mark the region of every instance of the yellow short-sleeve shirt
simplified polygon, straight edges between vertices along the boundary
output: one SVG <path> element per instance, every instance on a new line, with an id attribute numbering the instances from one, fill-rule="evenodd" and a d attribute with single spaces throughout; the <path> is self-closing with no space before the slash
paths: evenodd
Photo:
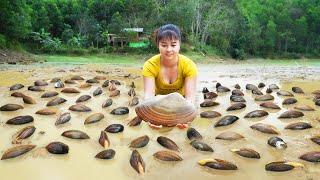
<path id="1" fill-rule="evenodd" d="M 196 77 L 198 73 L 196 65 L 192 60 L 180 54 L 178 55 L 179 59 L 178 64 L 178 76 L 176 81 L 171 84 L 166 83 L 164 82 L 160 72 L 160 54 L 154 56 L 145 62 L 143 67 L 142 74 L 145 77 L 150 77 L 155 78 L 155 90 L 156 95 L 160 94 L 162 95 L 171 93 L 176 92 L 181 93 L 179 94 L 184 95 L 184 82 L 186 78 Z"/>

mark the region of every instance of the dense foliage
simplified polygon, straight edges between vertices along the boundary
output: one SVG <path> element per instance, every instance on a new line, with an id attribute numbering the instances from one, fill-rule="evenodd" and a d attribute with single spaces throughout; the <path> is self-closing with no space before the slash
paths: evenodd
<path id="1" fill-rule="evenodd" d="M 239 59 L 249 56 L 262 56 L 266 57 L 279 56 L 320 56 L 320 0 L 314 0 L 183 0 L 3 0 L 0 4 L 0 47 L 10 40 L 26 43 L 36 49 L 46 52 L 59 52 L 62 48 L 72 49 L 85 48 L 108 49 L 107 37 L 108 33 L 122 34 L 122 28 L 142 27 L 149 37 L 156 28 L 166 23 L 174 23 L 182 28 L 184 42 L 192 49 L 204 53 L 224 55 Z"/>

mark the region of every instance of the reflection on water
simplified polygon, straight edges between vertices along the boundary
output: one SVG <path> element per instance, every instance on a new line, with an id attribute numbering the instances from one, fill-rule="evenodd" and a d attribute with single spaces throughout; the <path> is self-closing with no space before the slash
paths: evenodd
<path id="1" fill-rule="evenodd" d="M 247 106 L 244 110 L 232 111 L 225 111 L 231 104 L 229 99 L 230 93 L 220 93 L 216 100 L 220 105 L 215 107 L 205 108 L 198 107 L 198 117 L 189 125 L 199 131 L 204 137 L 203 141 L 212 146 L 215 152 L 211 153 L 196 151 L 189 145 L 190 141 L 186 138 L 186 129 L 168 128 L 153 131 L 145 122 L 136 127 L 130 127 L 126 125 L 135 115 L 134 108 L 130 108 L 130 114 L 119 116 L 111 115 L 110 111 L 114 108 L 128 105 L 128 96 L 129 86 L 133 80 L 137 87 L 136 91 L 139 97 L 143 96 L 141 78 L 135 78 L 139 74 L 140 68 L 121 67 L 102 65 L 75 65 L 64 67 L 58 66 L 50 68 L 31 66 L 20 71 L 8 70 L 0 72 L 0 91 L 1 105 L 9 103 L 15 103 L 23 105 L 24 109 L 13 112 L 0 112 L 0 148 L 1 154 L 11 146 L 12 135 L 27 125 L 14 126 L 5 124 L 6 120 L 19 115 L 32 115 L 35 119 L 33 124 L 37 129 L 31 137 L 23 141 L 24 144 L 36 144 L 37 148 L 20 157 L 0 162 L 1 176 L 7 179 L 30 179 L 34 180 L 47 179 L 128 179 L 194 179 L 198 178 L 205 179 L 258 179 L 282 179 L 286 178 L 295 179 L 317 179 L 319 175 L 319 165 L 303 161 L 298 158 L 303 153 L 314 150 L 319 150 L 319 146 L 308 139 L 319 132 L 320 107 L 314 105 L 311 92 L 320 88 L 320 82 L 314 79 L 320 78 L 306 74 L 302 77 L 296 72 L 300 72 L 300 68 L 274 67 L 267 66 L 254 68 L 236 64 L 238 65 L 223 65 L 199 66 L 199 80 L 197 92 L 197 107 L 203 101 L 201 91 L 204 86 L 213 91 L 217 81 L 232 89 L 237 82 L 244 91 Z M 10 97 L 9 86 L 16 83 L 21 83 L 27 86 L 39 79 L 49 80 L 55 77 L 59 77 L 65 80 L 73 75 L 80 75 L 87 79 L 92 78 L 97 75 L 102 75 L 110 79 L 118 79 L 123 83 L 118 87 L 121 92 L 120 97 L 113 97 L 113 105 L 104 109 L 100 106 L 108 97 L 108 90 L 104 87 L 104 93 L 83 103 L 94 111 L 86 113 L 71 112 L 71 121 L 58 127 L 54 125 L 57 115 L 44 116 L 35 114 L 37 110 L 44 108 L 49 99 L 40 98 L 41 92 L 26 91 L 26 87 L 19 91 L 34 98 L 38 103 L 33 105 L 25 104 L 18 98 Z M 244 88 L 248 82 L 256 85 L 260 82 L 264 82 L 267 86 L 275 82 L 283 90 L 291 91 L 291 86 L 298 86 L 304 90 L 306 94 L 294 94 L 299 104 L 306 104 L 314 107 L 317 111 L 304 112 L 305 117 L 288 120 L 281 120 L 277 118 L 284 111 L 291 109 L 296 105 L 282 105 L 283 97 L 278 96 L 273 92 L 275 98 L 274 102 L 280 106 L 282 110 L 274 110 L 264 109 L 270 113 L 266 118 L 244 119 L 244 114 L 257 109 L 263 109 L 253 100 L 254 96 Z M 108 134 L 111 143 L 110 147 L 117 152 L 113 160 L 98 160 L 93 157 L 103 149 L 98 142 L 100 131 L 114 123 L 119 123 L 125 125 L 125 130 L 118 134 Z M 178 153 L 184 161 L 174 163 L 162 162 L 153 157 L 154 152 L 165 149 L 155 141 L 159 135 L 168 137 L 174 140 L 182 150 Z M 147 134 L 150 138 L 150 142 L 146 147 L 138 149 L 146 164 L 146 173 L 142 176 L 136 173 L 130 165 L 129 160 L 132 150 L 128 145 L 134 138 Z M 258 122 L 272 124 L 282 133 L 278 136 L 288 143 L 288 148 L 284 150 L 278 150 L 267 145 L 267 139 L 272 136 L 252 130 L 250 126 Z M 305 164 L 306 168 L 282 173 L 272 173 L 264 170 L 264 165 L 270 162 L 282 160 L 295 161 Z M 205 158 L 214 158 L 223 159 L 235 163 L 238 167 L 238 171 L 221 171 L 209 169 L 199 166 L 196 162 Z M 219 118 L 210 119 L 200 118 L 199 113 L 206 110 L 215 110 L 224 115 L 232 114 L 241 118 L 230 126 L 214 128 L 213 125 Z M 68 100 L 67 102 L 57 106 L 61 113 L 68 111 L 68 107 L 74 104 L 78 97 L 86 94 L 91 95 L 96 88 L 104 83 L 100 80 L 100 85 L 96 84 L 89 88 L 82 89 L 80 94 L 66 94 L 60 93 L 59 96 Z M 47 153 L 44 147 L 52 141 L 62 141 L 70 147 L 69 154 L 60 156 Z M 249 147 L 260 153 L 262 159 L 249 159 L 241 157 L 231 152 L 230 149 Z M 72 129 L 82 130 L 91 137 L 86 140 L 75 140 L 62 137 L 60 133 Z M 239 133 L 245 137 L 245 139 L 233 142 L 214 139 L 217 135 L 227 130 Z M 288 123 L 302 121 L 311 123 L 314 128 L 300 131 L 283 130 Z M 83 124 L 86 117 L 95 112 L 102 112 L 106 117 L 98 123 L 87 125 Z M 45 90 L 55 90 L 51 82 Z M 78 88 L 79 84 L 66 86 Z M 310 72 L 316 72 L 320 70 L 315 68 Z M 131 79 L 123 77 L 130 74 Z M 46 132 L 44 134 L 38 133 L 42 131 Z M 261 92 L 266 92 L 264 87 Z"/>

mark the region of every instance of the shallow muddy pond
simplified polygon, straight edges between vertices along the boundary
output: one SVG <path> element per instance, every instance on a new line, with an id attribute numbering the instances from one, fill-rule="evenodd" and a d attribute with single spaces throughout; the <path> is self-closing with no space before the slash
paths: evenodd
<path id="1" fill-rule="evenodd" d="M 46 64 L 23 66 L 2 66 L 0 73 L 0 90 L 1 106 L 9 103 L 20 104 L 25 108 L 10 112 L 0 111 L 0 152 L 1 156 L 8 148 L 15 146 L 12 142 L 13 135 L 22 128 L 33 124 L 36 128 L 35 133 L 30 137 L 22 141 L 22 144 L 33 144 L 37 147 L 22 156 L 11 159 L 0 161 L 1 178 L 8 179 L 40 180 L 45 179 L 61 180 L 76 179 L 180 179 L 253 179 L 318 179 L 320 175 L 320 164 L 299 160 L 299 156 L 307 152 L 320 150 L 320 146 L 310 140 L 313 135 L 320 135 L 320 107 L 315 105 L 312 92 L 320 89 L 320 67 L 301 65 L 275 65 L 230 63 L 226 64 L 198 65 L 199 73 L 197 91 L 197 117 L 189 126 L 198 130 L 203 137 L 203 141 L 213 148 L 215 152 L 204 152 L 195 150 L 186 135 L 187 129 L 172 128 L 152 129 L 144 122 L 135 127 L 131 127 L 126 124 L 136 116 L 134 107 L 129 107 L 129 114 L 123 115 L 110 115 L 112 109 L 122 106 L 128 106 L 129 100 L 128 92 L 132 81 L 136 84 L 137 97 L 142 98 L 143 94 L 142 80 L 140 74 L 140 67 L 102 64 L 63 65 Z M 112 97 L 114 104 L 105 108 L 101 107 L 102 103 L 109 98 L 108 88 L 103 88 L 103 93 L 98 96 L 92 96 L 93 91 L 102 85 L 104 80 L 87 88 L 78 87 L 86 81 L 77 81 L 77 84 L 64 84 L 68 87 L 73 87 L 81 91 L 77 94 L 65 94 L 54 88 L 54 83 L 50 83 L 51 78 L 59 77 L 64 81 L 74 75 L 80 75 L 86 80 L 99 76 L 103 76 L 110 80 L 115 78 L 122 83 L 116 87 L 120 90 L 120 96 Z M 275 91 L 271 93 L 275 98 L 272 102 L 280 106 L 280 110 L 272 110 L 260 107 L 260 102 L 254 100 L 255 95 L 244 87 L 249 83 L 257 85 L 263 81 L 267 86 L 260 89 L 264 94 L 269 84 L 276 84 L 283 90 L 292 92 L 291 88 L 296 85 L 304 90 L 304 94 L 293 93 L 298 102 L 291 105 L 282 105 L 282 101 L 287 97 L 277 95 Z M 204 101 L 201 88 L 206 87 L 211 91 L 216 91 L 215 86 L 217 82 L 233 90 L 235 84 L 239 84 L 246 100 L 246 108 L 234 111 L 225 111 L 232 103 L 229 98 L 232 92 L 219 93 L 215 101 L 221 104 L 213 107 L 200 107 L 199 104 Z M 67 99 L 65 103 L 55 106 L 59 112 L 53 115 L 40 115 L 35 112 L 46 107 L 46 103 L 53 98 L 39 98 L 45 92 L 35 92 L 27 90 L 27 86 L 33 85 L 33 82 L 40 79 L 46 80 L 49 84 L 44 87 L 45 91 L 53 90 L 59 92 L 58 96 Z M 165 136 L 175 141 L 181 150 L 178 154 L 184 159 L 179 162 L 164 162 L 154 158 L 153 154 L 158 151 L 166 149 L 155 140 L 160 136 Z M 94 158 L 96 154 L 104 149 L 98 142 L 101 131 L 111 124 L 124 124 L 124 131 L 116 134 L 108 133 L 110 144 L 109 148 L 115 150 L 116 154 L 112 160 L 102 160 Z M 139 174 L 130 166 L 129 160 L 133 149 L 128 146 L 133 139 L 147 134 L 150 140 L 147 146 L 137 149 L 146 163 L 144 176 Z M 271 147 L 267 144 L 267 140 L 274 135 L 262 133 L 250 128 L 254 123 L 265 123 L 275 126 L 280 133 L 279 136 L 287 143 L 288 147 L 282 150 Z M 228 171 L 216 170 L 200 166 L 197 161 L 208 158 L 214 158 L 226 160 L 237 165 L 238 170 Z M 265 170 L 265 165 L 271 162 L 284 160 L 302 163 L 306 167 L 284 172 L 270 172 Z M 220 112 L 222 116 L 229 115 L 239 116 L 239 120 L 230 125 L 222 127 L 213 127 L 220 118 L 201 118 L 199 113 L 209 110 Z M 279 114 L 291 109 L 300 104 L 312 106 L 316 111 L 303 111 L 305 116 L 292 119 L 278 119 Z M 24 104 L 21 98 L 16 98 L 9 95 L 14 91 L 9 91 L 9 86 L 20 82 L 26 86 L 17 91 L 34 98 L 37 104 Z M 69 145 L 69 153 L 65 155 L 55 155 L 48 153 L 44 147 L 54 141 L 59 141 Z M 67 110 L 73 104 L 80 95 L 92 95 L 91 99 L 82 103 L 91 108 L 92 112 L 75 112 Z M 260 153 L 261 159 L 251 159 L 242 157 L 229 150 L 236 148 L 251 148 Z M 34 122 L 24 125 L 5 125 L 6 120 L 20 115 L 30 115 L 34 117 Z M 73 129 L 84 131 L 89 135 L 91 139 L 81 140 L 69 139 L 60 135 L 65 131 Z M 225 131 L 233 131 L 243 135 L 244 139 L 233 141 L 217 140 L 216 136 Z M 291 122 L 309 122 L 314 127 L 304 130 L 288 130 L 283 128 Z M 105 115 L 103 120 L 93 124 L 84 125 L 84 121 L 89 115 L 100 112 Z M 55 126 L 55 122 L 59 113 L 71 112 L 71 120 L 63 125 Z M 270 114 L 264 117 L 249 119 L 243 117 L 249 112 L 258 109 L 265 110 Z"/>

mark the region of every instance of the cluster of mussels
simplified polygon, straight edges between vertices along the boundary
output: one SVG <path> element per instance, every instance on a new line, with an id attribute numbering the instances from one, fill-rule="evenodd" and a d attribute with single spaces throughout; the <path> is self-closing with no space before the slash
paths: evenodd
<path id="1" fill-rule="evenodd" d="M 93 83 L 100 84 L 99 80 L 104 80 L 102 87 L 97 87 L 92 96 L 98 96 L 102 94 L 105 87 L 109 92 L 109 98 L 102 104 L 102 108 L 111 106 L 113 102 L 112 97 L 119 96 L 120 92 L 116 86 L 122 84 L 116 80 L 107 80 L 102 76 L 97 76 L 92 79 L 85 80 L 82 76 L 74 76 L 62 82 L 58 77 L 53 79 L 49 82 L 54 84 L 54 88 L 61 88 L 61 93 L 80 93 L 79 89 L 72 87 L 65 87 L 65 84 L 75 84 L 85 81 L 85 83 L 81 83 L 79 88 L 91 87 Z M 279 96 L 290 96 L 290 98 L 284 100 L 282 104 L 293 104 L 297 102 L 293 93 L 279 89 L 275 84 L 270 85 L 265 94 L 260 91 L 265 85 L 261 82 L 258 87 L 252 84 L 247 84 L 246 89 L 251 91 L 255 95 L 255 101 L 267 101 L 260 104 L 261 107 L 275 109 L 281 109 L 277 104 L 270 102 L 275 98 L 270 94 L 275 90 Z M 170 150 L 165 150 L 159 151 L 153 154 L 154 158 L 164 161 L 182 161 L 183 159 L 177 154 L 181 149 L 174 141 L 167 137 L 159 136 L 156 141 L 161 145 Z M 112 159 L 115 155 L 115 150 L 109 149 L 110 143 L 107 133 L 117 133 L 125 131 L 123 124 L 110 124 L 106 129 L 101 131 L 98 143 L 106 149 L 98 153 L 95 157 L 101 159 Z M 52 108 L 67 101 L 65 98 L 58 97 L 59 93 L 55 91 L 47 91 L 42 94 L 40 98 L 51 98 L 46 105 L 47 107 L 36 112 L 36 114 L 45 115 L 57 114 L 57 109 Z M 213 148 L 209 145 L 202 141 L 202 135 L 195 128 L 189 127 L 186 133 L 192 147 L 199 151 L 214 152 Z M 215 100 L 219 93 L 230 92 L 230 89 L 217 82 L 216 89 L 217 93 L 208 91 L 207 87 L 203 89 L 204 102 L 200 103 L 200 107 L 210 107 L 220 105 Z M 238 169 L 236 165 L 225 160 L 217 159 L 205 159 L 198 161 L 199 165 L 221 170 L 234 170 Z M 232 111 L 242 109 L 246 107 L 244 94 L 239 85 L 236 85 L 229 99 L 234 103 L 226 111 Z M 16 157 L 26 153 L 35 148 L 35 145 L 28 144 L 26 145 L 17 145 L 5 151 L 2 156 L 2 160 Z M 273 162 L 266 165 L 265 169 L 269 171 L 287 171 L 297 167 L 304 167 L 301 163 L 285 161 Z M 145 173 L 145 163 L 142 157 L 135 148 L 131 153 L 130 164 L 139 174 Z M 296 118 L 304 116 L 303 111 L 314 111 L 315 109 L 306 105 L 296 105 L 294 110 L 287 111 L 280 115 L 279 118 Z M 21 141 L 31 136 L 37 129 L 33 126 L 27 126 L 16 133 L 12 141 L 13 144 L 21 144 Z M 31 97 L 17 90 L 24 88 L 23 84 L 16 84 L 10 87 L 10 91 L 15 91 L 10 95 L 22 99 L 25 104 L 34 104 L 37 102 Z M 69 150 L 69 146 L 61 142 L 51 142 L 46 147 L 48 152 L 54 154 L 67 154 Z M 81 103 L 93 98 L 89 95 L 82 95 L 76 100 L 76 104 L 69 107 L 69 111 L 86 112 L 91 111 L 91 109 Z M 260 159 L 260 155 L 257 151 L 247 148 L 231 149 L 231 151 L 243 157 Z M 258 123 L 251 126 L 252 129 L 265 133 L 272 134 L 279 134 L 279 131 L 274 126 L 262 123 Z M 66 130 L 61 135 L 67 138 L 78 139 L 86 139 L 90 138 L 86 133 L 79 130 Z M 17 125 L 29 123 L 34 121 L 33 117 L 29 115 L 15 117 L 6 121 L 6 124 L 13 125 Z M 223 117 L 214 124 L 214 127 L 226 126 L 234 123 L 240 118 L 231 114 Z M 215 139 L 228 140 L 237 140 L 245 137 L 233 131 L 227 131 L 218 135 Z M 149 137 L 145 135 L 132 140 L 128 147 L 139 148 L 146 146 L 149 142 Z M 300 158 L 307 161 L 316 162 L 320 162 L 320 151 L 314 151 L 301 155 Z M 286 148 L 287 144 L 280 137 L 274 136 L 269 139 L 267 143 L 276 148 Z M 134 82 L 132 82 L 128 94 L 131 99 L 128 106 L 134 106 L 139 104 L 139 99 L 136 95 Z M 311 124 L 304 122 L 300 122 L 287 125 L 286 129 L 298 130 L 312 128 Z M 35 81 L 33 86 L 29 86 L 27 90 L 34 91 L 45 91 L 44 87 L 49 84 L 43 80 Z M 103 113 L 94 113 L 85 119 L 84 124 L 90 124 L 98 122 L 104 118 Z M 58 115 L 55 125 L 58 126 L 71 120 L 70 112 L 66 112 Z M 24 108 L 21 104 L 6 104 L 0 107 L 0 111 L 15 111 Z M 264 110 L 255 110 L 245 115 L 244 118 L 254 118 L 267 116 L 268 112 Z M 222 116 L 221 113 L 212 110 L 199 113 L 202 118 L 214 118 Z M 119 107 L 112 110 L 110 113 L 116 115 L 129 114 L 129 107 Z M 128 124 L 128 126 L 138 126 L 142 120 L 140 117 L 134 117 Z M 313 92 L 315 104 L 320 106 L 320 90 Z M 295 93 L 304 93 L 302 89 L 294 86 L 291 90 Z M 320 145 L 320 136 L 315 136 L 310 139 Z"/>
<path id="2" fill-rule="evenodd" d="M 294 104 L 298 102 L 293 93 L 304 94 L 304 91 L 299 87 L 292 87 L 292 92 L 278 89 L 280 88 L 275 84 L 270 84 L 265 94 L 261 91 L 266 85 L 263 83 L 259 83 L 258 86 L 251 84 L 246 84 L 245 88 L 254 95 L 254 100 L 257 102 L 261 102 L 259 106 L 268 109 L 281 109 L 276 103 L 272 102 L 274 100 L 273 91 L 279 96 L 286 97 L 281 104 L 285 105 Z M 210 107 L 219 105 L 219 103 L 214 101 L 217 96 L 218 98 L 218 93 L 222 93 L 231 92 L 230 100 L 232 103 L 225 111 L 233 111 L 243 109 L 246 107 L 246 100 L 239 84 L 235 85 L 232 91 L 227 87 L 223 86 L 218 82 L 216 85 L 216 92 L 210 91 L 205 87 L 202 90 L 204 101 L 200 105 L 200 107 Z M 221 113 L 212 110 L 200 112 L 200 116 L 203 118 L 215 118 L 220 117 L 220 118 L 214 125 L 214 127 L 227 126 L 236 122 L 240 118 L 233 115 L 227 115 L 222 117 Z M 268 171 L 278 171 L 278 172 L 291 170 L 297 167 L 304 167 L 304 165 L 298 162 L 282 161 L 278 161 L 276 162 L 271 162 L 265 165 L 265 169 Z M 198 162 L 201 165 L 216 169 L 221 169 L 234 170 L 238 168 L 235 164 L 219 159 L 205 159 Z M 315 111 L 316 109 L 308 105 L 302 104 L 293 106 L 293 110 L 288 110 L 282 113 L 278 118 L 287 118 L 287 119 L 303 117 L 304 115 L 303 111 Z M 191 142 L 192 145 L 197 149 L 208 151 L 213 151 L 211 147 L 198 140 L 202 138 L 199 132 L 192 128 L 188 129 L 188 138 L 197 137 L 198 139 Z M 279 135 L 280 133 L 275 126 L 263 123 L 257 123 L 249 127 L 263 133 Z M 248 148 L 242 148 L 238 149 L 231 149 L 231 151 L 243 157 L 260 159 L 260 154 L 255 150 Z M 277 136 L 273 136 L 268 139 L 267 144 L 278 149 L 283 149 L 287 148 L 287 144 L 284 140 Z M 245 137 L 233 131 L 227 131 L 218 135 L 215 139 L 230 140 L 237 140 Z M 320 162 L 320 151 L 312 151 L 304 154 L 299 157 L 300 159 L 311 162 Z M 305 122 L 289 123 L 284 129 L 297 130 L 302 130 L 312 128 L 312 124 Z M 258 118 L 267 116 L 269 113 L 264 110 L 254 110 L 246 114 L 243 118 Z M 320 107 L 320 90 L 312 92 L 314 104 Z M 315 135 L 309 139 L 320 146 L 320 135 Z"/>

